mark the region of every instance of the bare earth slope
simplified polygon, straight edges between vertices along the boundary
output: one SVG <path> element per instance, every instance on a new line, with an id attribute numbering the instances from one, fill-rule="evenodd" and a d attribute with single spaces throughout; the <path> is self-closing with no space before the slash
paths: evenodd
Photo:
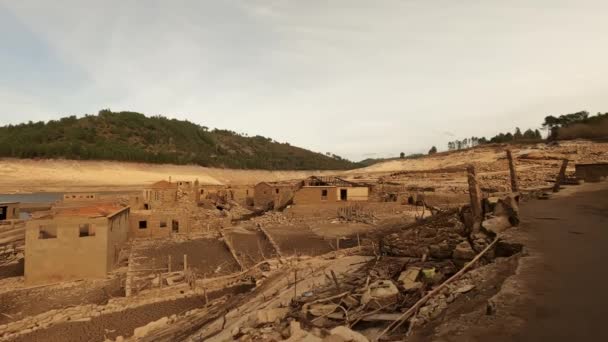
<path id="1" fill-rule="evenodd" d="M 198 179 L 202 184 L 253 184 L 263 181 L 274 181 L 305 178 L 310 175 L 342 175 L 348 177 L 359 175 L 366 175 L 373 178 L 396 171 L 416 171 L 463 167 L 471 163 L 480 167 L 482 172 L 493 172 L 493 164 L 504 160 L 504 146 L 485 146 L 472 149 L 439 154 L 418 159 L 396 160 L 377 164 L 365 168 L 347 171 L 281 171 L 224 169 L 185 165 L 169 165 L 100 161 L 44 160 L 0 159 L 0 193 L 23 191 L 63 191 L 68 188 L 72 191 L 80 190 L 118 190 L 139 189 L 143 185 L 167 178 L 190 180 Z M 608 161 L 608 143 L 593 143 L 586 141 L 570 141 L 552 147 L 542 144 L 527 146 L 513 146 L 514 154 L 519 158 L 525 158 L 529 160 L 557 160 L 568 157 L 573 163 L 585 162 Z M 533 167 L 520 164 L 520 168 Z"/>

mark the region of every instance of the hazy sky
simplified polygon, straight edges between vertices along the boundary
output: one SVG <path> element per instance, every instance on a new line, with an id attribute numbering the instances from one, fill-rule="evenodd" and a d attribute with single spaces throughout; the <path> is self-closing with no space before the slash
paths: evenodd
<path id="1" fill-rule="evenodd" d="M 608 1 L 515 0 L 507 1 L 432 1 L 309 0 L 291 1 L 218 0 L 210 1 L 54 1 L 0 0 L 0 124 L 52 119 L 75 114 L 95 113 L 100 109 L 129 110 L 185 119 L 208 126 L 267 136 L 320 152 L 332 152 L 354 160 L 426 151 L 433 145 L 444 150 L 448 140 L 458 137 L 492 135 L 504 129 L 539 127 L 544 116 L 584 110 L 608 112 Z"/>

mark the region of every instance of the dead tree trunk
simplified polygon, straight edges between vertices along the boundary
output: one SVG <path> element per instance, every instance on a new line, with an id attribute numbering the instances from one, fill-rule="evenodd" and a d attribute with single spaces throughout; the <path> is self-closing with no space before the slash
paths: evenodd
<path id="1" fill-rule="evenodd" d="M 514 160 L 513 161 L 512 153 L 510 149 L 506 150 L 507 157 L 509 164 L 510 175 L 511 187 L 511 191 L 515 193 L 515 192 L 519 192 L 518 180 L 517 177 Z"/>
<path id="2" fill-rule="evenodd" d="M 560 186 L 563 182 L 565 178 L 565 174 L 568 162 L 568 159 L 563 159 L 561 167 L 559 173 L 557 177 L 553 188 L 553 192 L 557 192 L 560 190 Z"/>
<path id="3" fill-rule="evenodd" d="M 469 188 L 471 211 L 472 215 L 473 225 L 471 231 L 473 234 L 479 231 L 483 217 L 482 205 L 481 204 L 482 197 L 479 185 L 478 184 L 476 176 L 476 172 L 474 166 L 471 165 L 467 167 L 467 175 Z"/>

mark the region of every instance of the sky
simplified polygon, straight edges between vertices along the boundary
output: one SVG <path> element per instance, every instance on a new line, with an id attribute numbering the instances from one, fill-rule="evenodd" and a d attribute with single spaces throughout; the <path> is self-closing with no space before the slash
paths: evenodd
<path id="1" fill-rule="evenodd" d="M 450 140 L 474 136 L 490 136 L 516 128 L 539 128 L 545 116 L 587 110 L 592 113 L 608 111 L 608 1 L 520 0 L 504 1 L 370 0 L 300 0 L 100 1 L 60 0 L 56 1 L 0 0 L 0 125 L 96 113 L 101 109 L 126 110 L 187 120 L 206 126 L 268 137 L 319 152 L 331 152 L 353 160 L 426 152 L 433 144 L 443 151 Z"/>

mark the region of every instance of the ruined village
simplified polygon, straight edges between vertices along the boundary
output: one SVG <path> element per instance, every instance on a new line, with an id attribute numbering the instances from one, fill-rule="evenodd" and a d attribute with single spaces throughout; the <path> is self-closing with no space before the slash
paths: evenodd
<path id="1" fill-rule="evenodd" d="M 349 171 L 314 173 L 301 178 L 263 179 L 248 183 L 208 184 L 195 177 L 180 180 L 172 175 L 124 192 L 65 191 L 61 197 L 47 203 L 0 202 L 0 341 L 379 341 L 424 340 L 458 334 L 471 325 L 492 325 L 521 292 L 511 278 L 520 268 L 520 261 L 534 255 L 527 242 L 520 209 L 530 203 L 551 203 L 569 189 L 600 186 L 608 176 L 608 143 L 573 141 L 556 144 L 506 145 L 497 144 L 441 153 L 418 160 L 386 162 L 400 164 L 388 172 L 377 165 Z"/>

